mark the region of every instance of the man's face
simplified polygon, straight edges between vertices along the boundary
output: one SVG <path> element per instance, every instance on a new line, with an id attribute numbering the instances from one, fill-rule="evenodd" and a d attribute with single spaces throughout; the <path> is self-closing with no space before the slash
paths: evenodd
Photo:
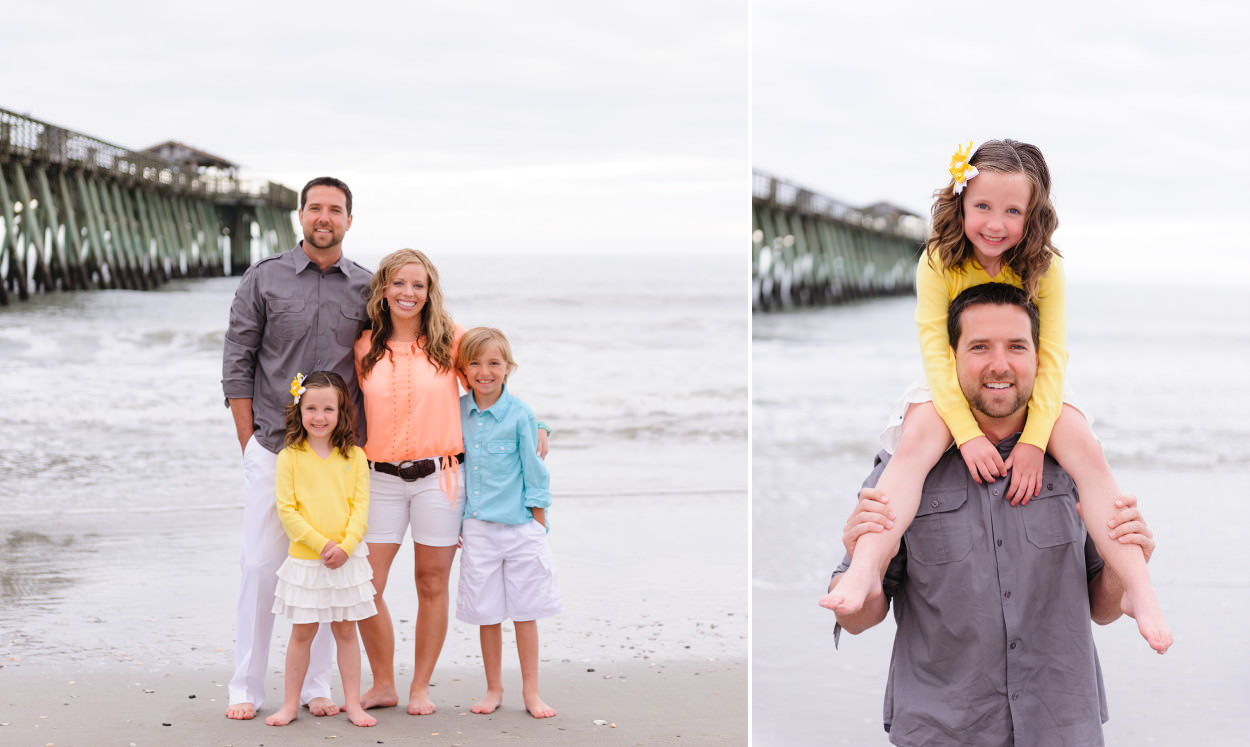
<path id="1" fill-rule="evenodd" d="M 961 336 L 955 349 L 956 371 L 961 388 L 972 409 L 992 418 L 1006 418 L 1025 407 L 1031 395 L 1038 363 L 1029 317 L 1025 311 L 1016 306 L 980 304 L 965 308 L 961 318 Z"/>
<path id="2" fill-rule="evenodd" d="M 305 204 L 298 214 L 303 233 L 305 244 L 320 250 L 330 249 L 339 247 L 352 222 L 351 216 L 347 214 L 346 203 L 346 195 L 338 188 L 325 185 L 318 185 L 310 188 L 307 194 Z"/>

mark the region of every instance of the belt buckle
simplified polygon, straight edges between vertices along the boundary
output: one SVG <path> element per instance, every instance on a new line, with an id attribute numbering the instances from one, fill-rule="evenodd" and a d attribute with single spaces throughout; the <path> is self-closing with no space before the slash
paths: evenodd
<path id="1" fill-rule="evenodd" d="M 407 482 L 413 482 L 423 476 L 420 469 L 420 463 L 415 461 L 407 460 L 396 464 L 397 476 Z"/>

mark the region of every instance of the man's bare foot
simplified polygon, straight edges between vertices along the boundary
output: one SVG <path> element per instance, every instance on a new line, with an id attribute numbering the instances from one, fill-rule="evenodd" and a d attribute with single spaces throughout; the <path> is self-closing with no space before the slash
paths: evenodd
<path id="1" fill-rule="evenodd" d="M 839 613 L 852 614 L 861 610 L 866 599 L 882 593 L 880 580 L 870 571 L 859 571 L 853 566 L 842 575 L 834 589 L 819 600 L 821 606 Z"/>
<path id="2" fill-rule="evenodd" d="M 398 694 L 393 684 L 389 687 L 376 685 L 361 695 L 361 704 L 362 708 L 367 710 L 372 708 L 393 707 L 398 704 Z"/>
<path id="3" fill-rule="evenodd" d="M 1133 599 L 1139 595 L 1126 591 L 1122 598 L 1121 605 L 1122 610 L 1136 621 L 1140 634 L 1157 653 L 1162 654 L 1166 652 L 1173 642 L 1173 636 L 1152 589 L 1140 596 L 1145 598 Z"/>
<path id="4" fill-rule="evenodd" d="M 484 697 L 472 706 L 470 710 L 474 713 L 479 714 L 491 714 L 501 705 L 503 692 L 489 691 Z"/>
<path id="5" fill-rule="evenodd" d="M 252 703 L 243 702 L 229 705 L 225 713 L 228 718 L 239 720 L 250 720 L 256 717 L 256 709 Z"/>
<path id="6" fill-rule="evenodd" d="M 408 715 L 429 715 L 435 712 L 436 708 L 429 696 L 428 689 L 414 690 L 410 692 L 410 699 L 407 708 Z"/>
<path id="7" fill-rule="evenodd" d="M 377 725 L 377 719 L 366 713 L 364 709 L 359 707 L 346 706 L 343 711 L 354 725 L 361 727 L 371 727 Z"/>
<path id="8" fill-rule="evenodd" d="M 328 698 L 322 697 L 318 697 L 308 701 L 307 706 L 310 712 L 313 716 L 322 717 L 337 715 L 340 711 L 340 707 Z"/>
<path id="9" fill-rule="evenodd" d="M 531 694 L 527 694 L 523 695 L 526 708 L 529 713 L 535 718 L 542 719 L 556 716 L 556 711 L 544 702 L 537 693 Z"/>
<path id="10" fill-rule="evenodd" d="M 283 726 L 287 725 L 296 719 L 298 712 L 298 706 L 285 706 L 277 712 L 267 718 L 265 723 L 271 726 Z"/>

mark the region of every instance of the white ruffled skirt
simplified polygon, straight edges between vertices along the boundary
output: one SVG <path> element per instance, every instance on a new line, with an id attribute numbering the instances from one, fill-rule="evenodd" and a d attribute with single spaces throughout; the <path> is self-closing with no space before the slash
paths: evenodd
<path id="1" fill-rule="evenodd" d="M 310 560 L 287 557 L 277 572 L 278 579 L 272 613 L 284 615 L 297 624 L 362 620 L 376 614 L 371 566 L 367 560 L 367 545 L 362 541 L 344 565 L 336 569 L 329 569 L 319 560 Z"/>

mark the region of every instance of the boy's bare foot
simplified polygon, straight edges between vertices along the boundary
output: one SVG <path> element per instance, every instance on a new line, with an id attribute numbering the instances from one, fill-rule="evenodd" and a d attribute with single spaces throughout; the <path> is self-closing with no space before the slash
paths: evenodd
<path id="1" fill-rule="evenodd" d="M 407 712 L 411 715 L 428 715 L 432 714 L 436 711 L 436 707 L 430 698 L 427 687 L 422 689 L 410 691 L 410 699 L 407 708 Z"/>
<path id="2" fill-rule="evenodd" d="M 1173 642 L 1173 638 L 1162 611 L 1152 589 L 1141 595 L 1126 591 L 1122 598 L 1121 605 L 1122 610 L 1136 621 L 1140 634 L 1156 652 L 1162 654 L 1166 652 Z M 1135 599 L 1138 596 L 1145 597 Z"/>
<path id="3" fill-rule="evenodd" d="M 336 715 L 341 711 L 340 707 L 328 698 L 322 697 L 317 697 L 308 701 L 307 706 L 311 714 L 318 717 L 332 716 Z"/>
<path id="4" fill-rule="evenodd" d="M 265 720 L 267 725 L 274 726 L 283 726 L 287 725 L 296 719 L 298 712 L 298 706 L 285 706 Z"/>
<path id="5" fill-rule="evenodd" d="M 474 713 L 479 714 L 491 714 L 501 705 L 503 692 L 489 691 L 484 697 L 472 706 L 470 710 Z"/>
<path id="6" fill-rule="evenodd" d="M 250 720 L 256 717 L 256 709 L 252 703 L 240 703 L 230 704 L 225 713 L 228 718 L 239 720 Z"/>
<path id="7" fill-rule="evenodd" d="M 858 571 L 853 565 L 840 578 L 835 588 L 819 600 L 820 606 L 841 613 L 852 614 L 861 610 L 866 600 L 881 593 L 881 581 L 870 572 Z"/>
<path id="8" fill-rule="evenodd" d="M 377 725 L 377 719 L 371 715 L 367 714 L 363 708 L 347 706 L 343 710 L 350 722 L 359 727 L 371 727 Z"/>
<path id="9" fill-rule="evenodd" d="M 536 693 L 531 695 L 527 694 L 523 696 L 527 711 L 535 718 L 548 718 L 556 716 L 556 711 L 545 703 Z"/>
<path id="10" fill-rule="evenodd" d="M 386 707 L 395 707 L 398 703 L 398 693 L 393 685 L 386 687 L 376 685 L 361 695 L 361 708 L 368 709 Z"/>

